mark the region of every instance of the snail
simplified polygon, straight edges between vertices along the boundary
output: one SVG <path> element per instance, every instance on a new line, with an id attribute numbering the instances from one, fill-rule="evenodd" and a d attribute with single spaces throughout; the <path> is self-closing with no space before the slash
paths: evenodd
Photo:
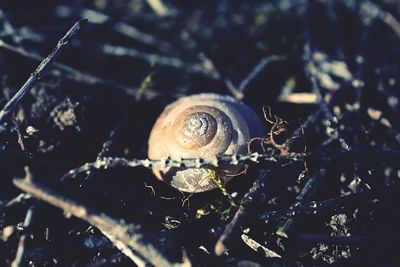
<path id="1" fill-rule="evenodd" d="M 167 106 L 157 120 L 150 134 L 148 145 L 148 157 L 152 160 L 159 160 L 169 158 L 176 160 L 183 158 L 208 158 L 218 155 L 233 155 L 247 152 L 247 143 L 251 138 L 265 135 L 264 125 L 258 116 L 251 108 L 229 96 L 209 93 L 203 93 L 180 98 Z M 217 186 L 208 169 L 213 169 L 225 183 L 240 172 L 244 165 L 226 165 L 217 167 L 186 168 L 154 166 L 153 171 L 156 177 L 181 191 L 190 193 L 207 191 L 216 188 Z"/>

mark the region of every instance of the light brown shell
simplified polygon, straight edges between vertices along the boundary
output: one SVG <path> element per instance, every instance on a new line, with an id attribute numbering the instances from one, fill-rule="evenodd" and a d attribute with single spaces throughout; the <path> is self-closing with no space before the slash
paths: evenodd
<path id="1" fill-rule="evenodd" d="M 247 142 L 253 137 L 265 135 L 263 124 L 254 111 L 242 103 L 228 96 L 213 94 L 199 94 L 181 98 L 167 106 L 154 125 L 149 140 L 148 157 L 153 160 L 162 159 L 169 157 L 176 160 L 183 158 L 207 158 L 217 155 L 246 153 Z M 216 185 L 209 173 L 208 168 L 168 168 L 156 167 L 152 170 L 158 178 L 178 189 L 185 192 L 201 192 L 213 189 Z M 226 182 L 234 175 L 238 173 L 243 166 L 228 166 L 215 169 L 220 177 Z"/>

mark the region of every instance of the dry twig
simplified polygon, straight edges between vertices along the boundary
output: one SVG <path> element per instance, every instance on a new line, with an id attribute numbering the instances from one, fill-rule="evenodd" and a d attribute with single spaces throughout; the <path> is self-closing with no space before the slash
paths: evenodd
<path id="1" fill-rule="evenodd" d="M 72 38 L 74 38 L 79 31 L 82 25 L 86 20 L 80 20 L 72 26 L 72 27 L 58 43 L 56 47 L 49 56 L 44 59 L 37 68 L 31 75 L 30 77 L 20 89 L 7 103 L 0 112 L 0 124 L 3 123 L 7 115 L 11 113 L 14 109 L 21 101 L 25 95 L 34 85 L 47 71 L 48 69 L 54 62 Z"/>
<path id="2" fill-rule="evenodd" d="M 121 220 L 115 219 L 101 212 L 96 211 L 85 206 L 77 202 L 50 189 L 26 179 L 14 179 L 15 186 L 37 198 L 46 202 L 63 210 L 67 213 L 82 219 L 95 226 L 101 230 L 106 232 L 111 236 L 130 247 L 155 266 L 191 266 L 187 258 L 183 264 L 175 264 L 168 261 L 153 245 L 144 243 L 143 240 L 143 235 L 140 231 L 140 225 L 128 224 Z M 118 247 L 122 247 L 119 244 Z"/>
<path id="3" fill-rule="evenodd" d="M 248 215 L 248 205 L 253 202 L 257 202 L 257 199 L 264 188 L 266 183 L 268 183 L 268 179 L 270 176 L 268 171 L 262 170 L 260 173 L 259 178 L 255 181 L 253 185 L 250 189 L 245 195 L 242 202 L 246 202 L 246 204 L 242 203 L 234 215 L 232 219 L 226 226 L 223 233 L 218 240 L 215 246 L 215 255 L 221 256 L 226 250 L 233 235 L 236 234 L 246 219 Z M 247 203 L 248 200 L 251 203 Z"/>

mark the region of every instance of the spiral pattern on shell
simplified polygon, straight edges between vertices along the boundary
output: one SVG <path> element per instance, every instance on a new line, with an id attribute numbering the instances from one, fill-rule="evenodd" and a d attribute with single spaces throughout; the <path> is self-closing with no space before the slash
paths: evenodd
<path id="1" fill-rule="evenodd" d="M 162 159 L 168 157 L 177 160 L 181 158 L 207 158 L 217 155 L 224 154 L 228 155 L 246 152 L 247 143 L 251 137 L 264 135 L 263 125 L 253 110 L 242 103 L 228 96 L 223 96 L 215 94 L 200 94 L 182 98 L 167 106 L 156 122 L 150 135 L 148 155 L 150 159 Z M 191 168 L 187 169 L 158 167 L 153 169 L 156 176 L 160 179 L 185 192 L 201 192 L 215 188 L 216 184 L 211 178 L 207 168 Z M 220 177 L 226 182 L 240 170 L 242 166 L 225 166 L 214 170 L 216 170 Z"/>

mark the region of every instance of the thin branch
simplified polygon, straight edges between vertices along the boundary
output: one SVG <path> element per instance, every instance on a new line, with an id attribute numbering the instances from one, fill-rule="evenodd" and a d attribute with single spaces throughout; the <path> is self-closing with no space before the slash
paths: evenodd
<path id="1" fill-rule="evenodd" d="M 256 65 L 246 76 L 240 83 L 237 90 L 242 94 L 244 94 L 244 92 L 247 88 L 250 83 L 261 74 L 261 73 L 269 64 L 269 63 L 283 60 L 287 57 L 281 56 L 269 56 L 271 57 L 262 58 L 260 62 L 256 64 Z"/>
<path id="2" fill-rule="evenodd" d="M 312 198 L 317 190 L 325 179 L 325 169 L 320 169 L 318 172 L 309 178 L 299 194 L 296 198 L 295 203 L 290 207 L 292 208 L 300 206 L 305 203 L 311 201 Z M 276 234 L 281 237 L 288 238 L 291 229 L 294 222 L 294 218 L 288 218 L 282 223 L 277 228 Z"/>
<path id="3" fill-rule="evenodd" d="M 24 110 L 21 106 L 18 113 L 13 115 L 13 121 L 15 129 L 17 133 L 18 139 L 18 143 L 20 147 L 21 151 L 26 151 L 26 146 L 24 142 L 21 127 L 21 125 L 26 118 Z M 21 266 L 23 257 L 25 250 L 26 241 L 27 237 L 27 233 L 23 233 L 19 238 L 18 246 L 16 252 L 15 257 L 11 265 L 13 267 L 17 267 Z M 24 224 L 24 228 L 29 227 L 32 221 L 33 216 L 35 216 L 36 206 L 36 201 L 28 210 L 25 217 Z M 26 177 L 31 180 L 33 178 L 32 173 L 29 166 L 25 166 Z M 28 194 L 23 194 L 29 197 L 32 197 Z M 4 94 L 8 97 L 7 93 Z"/>
<path id="4" fill-rule="evenodd" d="M 101 160 L 101 158 L 108 156 L 111 149 L 115 141 L 122 131 L 127 125 L 129 112 L 125 112 L 123 117 L 120 121 L 110 133 L 107 139 L 103 144 L 101 151 L 99 152 L 97 156 L 97 160 Z M 90 171 L 89 172 L 80 185 L 81 188 L 87 181 L 88 181 L 92 178 L 95 173 L 96 172 Z"/>
<path id="5" fill-rule="evenodd" d="M 20 236 L 17 249 L 14 260 L 11 264 L 11 267 L 17 267 L 22 266 L 22 261 L 25 250 L 25 243 L 28 235 L 26 231 L 25 233 L 24 233 Z M 31 225 L 35 209 L 35 206 L 33 206 L 28 209 L 25 218 L 23 225 L 24 230 L 25 229 L 29 227 Z"/>
<path id="6" fill-rule="evenodd" d="M 314 73 L 308 72 L 310 80 L 312 84 L 312 90 L 318 97 L 319 102 L 321 111 L 325 117 L 327 123 L 329 123 L 329 128 L 333 130 L 331 132 L 329 135 L 333 138 L 338 140 L 342 148 L 346 151 L 350 151 L 351 148 L 347 141 L 341 136 L 341 132 L 339 130 L 338 119 L 333 115 L 327 102 L 326 103 L 322 94 L 322 91 L 319 85 L 316 77 Z M 304 51 L 306 62 L 309 64 L 315 64 L 312 53 L 311 47 L 308 43 L 305 47 Z"/>
<path id="7" fill-rule="evenodd" d="M 264 58 L 258 63 L 256 65 L 246 76 L 241 82 L 238 87 L 233 83 L 231 79 L 227 78 L 224 79 L 224 82 L 227 88 L 230 92 L 232 96 L 239 100 L 240 100 L 244 98 L 244 92 L 254 79 L 258 77 L 267 66 L 270 62 L 272 62 L 282 60 L 286 58 L 282 56 L 272 56 L 270 57 Z M 215 68 L 214 64 L 212 64 L 213 68 L 213 72 L 217 74 L 216 77 L 218 78 L 222 77 L 222 76 L 219 71 Z"/>
<path id="8" fill-rule="evenodd" d="M 394 17 L 390 12 L 386 11 L 383 9 L 377 4 L 371 1 L 365 1 L 362 5 L 362 10 L 365 11 L 370 16 L 374 18 L 378 18 L 383 22 L 389 27 L 390 27 L 397 36 L 400 37 L 400 24 L 399 20 Z"/>
<path id="9" fill-rule="evenodd" d="M 11 262 L 11 267 L 17 267 L 22 266 L 22 258 L 24 254 L 25 250 L 25 243 L 28 235 L 25 231 L 25 233 L 23 233 L 19 239 L 17 251 L 15 254 L 15 257 L 12 263 Z M 28 228 L 31 224 L 32 222 L 34 212 L 35 214 L 35 209 L 36 205 L 33 205 L 35 206 L 30 207 L 26 213 L 26 214 L 23 226 L 24 229 Z"/>
<path id="10" fill-rule="evenodd" d="M 110 44 L 111 43 L 87 42 L 88 41 L 83 42 L 76 40 L 73 44 L 78 47 L 83 47 L 91 50 L 95 49 L 107 55 L 110 55 L 114 57 L 129 57 L 144 61 L 150 65 L 154 64 L 162 66 L 176 68 L 188 73 L 201 74 L 212 80 L 216 79 L 215 75 L 210 71 L 204 68 L 201 64 L 195 63 L 191 63 L 185 62 L 178 58 L 177 57 L 165 56 L 152 53 L 143 52 L 130 47 L 125 46 Z"/>
<path id="11" fill-rule="evenodd" d="M 135 255 L 130 247 L 123 242 L 116 238 L 111 234 L 102 228 L 98 227 L 102 234 L 106 237 L 125 255 L 129 258 L 139 267 L 144 267 L 146 266 L 146 262 L 139 257 L 140 256 Z"/>
<path id="12" fill-rule="evenodd" d="M 22 203 L 25 201 L 32 199 L 32 196 L 26 193 L 22 193 L 8 201 L 4 206 L 4 207 L 9 208 L 17 204 Z"/>
<path id="13" fill-rule="evenodd" d="M 168 9 L 161 0 L 146 0 L 146 1 L 150 7 L 151 7 L 154 12 L 160 16 L 164 16 L 168 14 Z"/>
<path id="14" fill-rule="evenodd" d="M 262 253 L 265 258 L 282 258 L 280 255 L 273 251 L 260 244 L 260 243 L 255 240 L 251 238 L 247 235 L 242 233 L 241 238 L 245 244 L 255 251 L 259 253 L 259 252 L 263 252 Z"/>
<path id="15" fill-rule="evenodd" d="M 104 86 L 107 88 L 115 89 L 122 92 L 128 96 L 136 97 L 137 87 L 127 85 L 95 76 L 95 75 L 78 70 L 66 65 L 59 63 L 54 63 L 55 69 L 49 70 L 54 76 L 58 77 L 62 76 L 75 81 L 79 83 L 83 83 L 88 84 L 96 88 L 99 86 Z M 0 47 L 17 54 L 30 59 L 37 61 L 42 61 L 43 57 L 27 51 L 21 48 L 15 47 L 7 43 L 0 39 Z M 147 97 L 150 98 L 161 95 L 166 96 L 172 96 L 176 98 L 182 95 L 171 92 L 166 93 L 154 90 L 148 90 L 143 94 Z"/>
<path id="16" fill-rule="evenodd" d="M 343 209 L 355 208 L 357 205 L 362 204 L 369 200 L 371 200 L 375 195 L 372 190 L 368 190 L 363 192 L 350 194 L 351 195 L 341 196 L 321 201 L 312 201 L 305 203 L 301 205 L 292 205 L 287 209 L 282 210 L 278 211 L 270 211 L 257 217 L 264 222 L 268 222 L 271 220 L 278 220 L 283 217 L 289 218 L 294 217 L 300 215 L 319 214 L 327 211 L 332 213 L 336 212 L 340 209 L 345 208 Z"/>
<path id="17" fill-rule="evenodd" d="M 131 25 L 124 22 L 119 21 L 115 22 L 112 18 L 105 14 L 95 10 L 81 8 L 79 9 L 68 6 L 57 6 L 56 11 L 57 15 L 61 17 L 69 17 L 73 16 L 78 17 L 85 17 L 89 19 L 90 23 L 97 24 L 110 24 L 113 30 L 125 36 L 143 44 L 145 44 L 161 50 L 165 52 L 168 51 L 173 51 L 174 47 L 170 44 L 150 34 L 143 32 L 137 28 Z"/>
<path id="18" fill-rule="evenodd" d="M 384 22 L 395 32 L 398 37 L 400 37 L 400 23 L 392 14 L 388 12 L 384 12 L 384 13 L 381 18 L 383 22 Z"/>
<path id="19" fill-rule="evenodd" d="M 32 73 L 30 77 L 20 89 L 7 103 L 0 112 L 0 124 L 2 124 L 6 118 L 14 109 L 21 101 L 25 95 L 34 85 L 47 71 L 48 69 L 54 62 L 72 38 L 76 36 L 82 25 L 86 20 L 81 20 L 76 22 L 73 26 L 58 43 L 56 47 L 49 56 L 44 59 L 39 65 L 36 70 Z"/>
<path id="20" fill-rule="evenodd" d="M 96 169 L 106 169 L 121 166 L 134 168 L 139 167 L 151 168 L 155 166 L 171 167 L 186 168 L 199 168 L 203 166 L 212 166 L 217 167 L 224 164 L 229 164 L 238 165 L 239 163 L 252 162 L 258 163 L 260 161 L 267 163 L 286 165 L 292 163 L 299 162 L 303 162 L 305 155 L 304 153 L 293 153 L 286 156 L 281 156 L 270 154 L 262 154 L 255 152 L 256 153 L 233 155 L 220 155 L 205 159 L 201 158 L 186 159 L 174 160 L 170 158 L 160 159 L 162 160 L 138 159 L 129 160 L 125 158 L 113 157 L 107 157 L 98 159 L 94 162 L 85 164 L 77 168 L 72 169 L 61 178 L 63 180 L 77 175 L 78 174 Z"/>
<path id="21" fill-rule="evenodd" d="M 170 262 L 152 245 L 143 242 L 143 236 L 140 232 L 140 225 L 128 224 L 123 221 L 111 217 L 81 204 L 64 195 L 62 195 L 44 186 L 25 179 L 14 179 L 13 181 L 15 186 L 37 198 L 61 209 L 68 213 L 84 220 L 112 236 L 117 240 L 119 240 L 133 249 L 155 266 L 190 266 L 190 263 L 186 261 L 182 264 L 175 264 Z"/>
<path id="22" fill-rule="evenodd" d="M 218 240 L 216 244 L 214 249 L 216 255 L 221 256 L 225 251 L 233 235 L 239 230 L 241 226 L 248 216 L 248 212 L 249 204 L 253 202 L 257 199 L 264 188 L 266 183 L 267 183 L 270 176 L 268 171 L 262 170 L 260 173 L 259 178 L 255 181 L 253 185 L 243 198 L 242 204 L 241 204 L 230 222 L 226 226 L 223 233 Z M 251 202 L 244 205 L 243 203 L 247 202 L 249 199 Z"/>
<path id="23" fill-rule="evenodd" d="M 18 44 L 19 44 L 22 38 L 18 35 L 14 33 L 16 32 L 15 30 L 11 23 L 9 21 L 7 17 L 1 9 L 0 10 L 0 22 L 1 20 L 3 31 L 2 29 L 1 36 L 5 35 L 6 36 L 10 36 L 13 41 Z"/>

